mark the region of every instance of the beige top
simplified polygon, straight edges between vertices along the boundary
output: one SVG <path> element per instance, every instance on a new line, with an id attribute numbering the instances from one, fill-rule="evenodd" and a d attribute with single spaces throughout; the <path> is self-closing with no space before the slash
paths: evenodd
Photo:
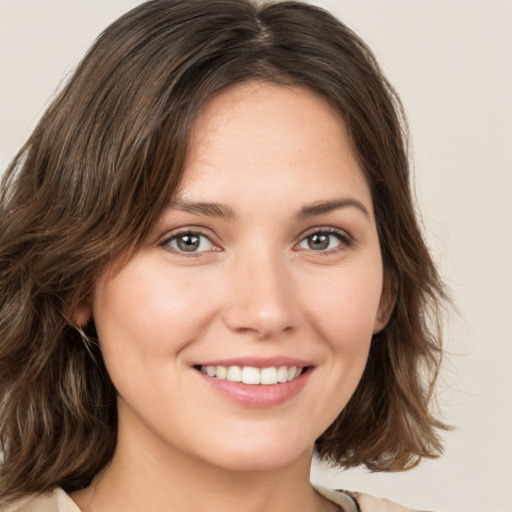
<path id="1" fill-rule="evenodd" d="M 388 500 L 374 497 L 360 493 L 350 493 L 343 491 L 337 491 L 315 486 L 316 491 L 342 508 L 343 512 L 413 512 L 412 510 L 396 504 Z M 80 512 L 80 510 L 71 498 L 61 488 L 57 488 L 52 492 L 28 497 L 8 507 L 2 512 Z"/>

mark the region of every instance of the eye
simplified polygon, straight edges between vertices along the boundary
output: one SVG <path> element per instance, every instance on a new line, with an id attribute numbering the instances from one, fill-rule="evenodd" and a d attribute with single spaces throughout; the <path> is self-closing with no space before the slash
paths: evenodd
<path id="1" fill-rule="evenodd" d="M 159 245 L 172 249 L 172 251 L 180 253 L 197 253 L 214 250 L 215 246 L 207 236 L 199 232 L 188 231 L 177 233 L 166 239 Z"/>
<path id="2" fill-rule="evenodd" d="M 341 248 L 350 246 L 351 242 L 350 236 L 342 231 L 332 229 L 321 229 L 323 230 L 318 230 L 307 235 L 298 245 L 299 248 L 313 251 L 322 252 L 334 251 Z"/>

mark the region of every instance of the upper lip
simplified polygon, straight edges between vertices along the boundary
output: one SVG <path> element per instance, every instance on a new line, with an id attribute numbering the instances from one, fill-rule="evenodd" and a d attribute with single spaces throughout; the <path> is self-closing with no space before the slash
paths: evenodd
<path id="1" fill-rule="evenodd" d="M 292 367 L 308 367 L 314 365 L 309 361 L 287 356 L 275 356 L 273 357 L 244 357 L 210 360 L 204 361 L 194 364 L 194 366 L 223 366 L 227 367 L 231 366 L 250 367 L 260 368 L 271 367 L 279 367 L 283 366 Z"/>

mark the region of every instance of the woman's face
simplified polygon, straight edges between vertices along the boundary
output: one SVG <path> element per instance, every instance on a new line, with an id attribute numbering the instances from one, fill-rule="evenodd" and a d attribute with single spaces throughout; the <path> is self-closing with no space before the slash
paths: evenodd
<path id="1" fill-rule="evenodd" d="M 252 83 L 230 87 L 207 104 L 199 117 L 192 132 L 191 150 L 181 187 L 140 250 L 118 273 L 104 273 L 96 284 L 92 312 L 108 371 L 119 393 L 120 442 L 137 437 L 137 445 L 164 455 L 189 457 L 220 467 L 238 470 L 276 468 L 310 455 L 314 442 L 342 410 L 358 384 L 366 363 L 372 334 L 384 327 L 388 306 L 382 298 L 383 270 L 370 193 L 351 147 L 344 123 L 327 103 L 304 88 Z"/>

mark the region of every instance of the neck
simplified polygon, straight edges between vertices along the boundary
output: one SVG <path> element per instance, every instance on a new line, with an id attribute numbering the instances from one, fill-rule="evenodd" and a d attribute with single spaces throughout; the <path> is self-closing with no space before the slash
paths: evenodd
<path id="1" fill-rule="evenodd" d="M 95 478 L 90 487 L 71 495 L 82 512 L 129 512 L 143 510 L 170 510 L 238 512 L 242 507 L 245 512 L 273 512 L 290 510 L 318 512 L 337 508 L 316 493 L 309 483 L 309 477 L 312 449 L 286 465 L 274 468 L 243 470 L 226 469 L 183 453 L 150 436 L 128 434 L 120 425 L 117 447 L 111 464 Z"/>

